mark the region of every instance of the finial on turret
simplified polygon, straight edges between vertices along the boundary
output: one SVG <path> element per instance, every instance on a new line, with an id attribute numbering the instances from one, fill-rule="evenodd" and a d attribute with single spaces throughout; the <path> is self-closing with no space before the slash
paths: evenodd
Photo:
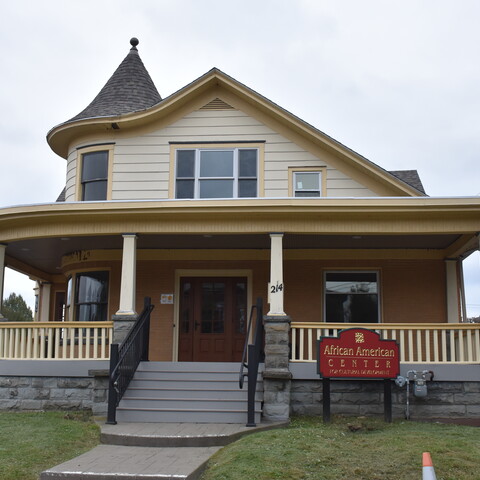
<path id="1" fill-rule="evenodd" d="M 139 40 L 135 37 L 133 37 L 132 39 L 131 37 L 130 44 L 132 45 L 132 49 L 136 50 L 137 45 L 139 44 Z"/>

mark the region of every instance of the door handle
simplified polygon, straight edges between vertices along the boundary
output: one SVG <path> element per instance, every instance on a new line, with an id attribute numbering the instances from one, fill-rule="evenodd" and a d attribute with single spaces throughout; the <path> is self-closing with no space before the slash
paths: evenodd
<path id="1" fill-rule="evenodd" d="M 200 323 L 198 322 L 194 322 L 195 331 L 200 325 Z"/>

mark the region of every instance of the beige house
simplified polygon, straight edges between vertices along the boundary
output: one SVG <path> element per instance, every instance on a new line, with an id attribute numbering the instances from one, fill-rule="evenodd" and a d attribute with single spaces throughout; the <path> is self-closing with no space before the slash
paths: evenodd
<path id="1" fill-rule="evenodd" d="M 0 271 L 9 266 L 40 282 L 38 317 L 43 330 L 31 331 L 4 323 L 0 332 L 0 358 L 108 359 L 113 320 L 135 319 L 141 311 L 144 297 L 150 296 L 155 307 L 150 317 L 149 360 L 164 362 L 240 362 L 250 308 L 261 296 L 267 315 L 291 319 L 289 354 L 291 363 L 314 362 L 314 341 L 328 322 L 328 332 L 350 322 L 381 330 L 402 344 L 404 362 L 479 363 L 479 330 L 466 322 L 462 261 L 479 248 L 480 198 L 427 197 L 416 171 L 387 171 L 215 68 L 165 99 L 160 97 L 138 54 L 134 38 L 130 52 L 96 98 L 82 113 L 51 129 L 46 138 L 52 150 L 66 160 L 66 186 L 57 202 L 0 209 Z M 85 335 L 84 341 L 64 342 L 69 328 L 76 329 L 72 339 Z M 34 339 L 43 336 L 52 340 L 35 345 Z"/>

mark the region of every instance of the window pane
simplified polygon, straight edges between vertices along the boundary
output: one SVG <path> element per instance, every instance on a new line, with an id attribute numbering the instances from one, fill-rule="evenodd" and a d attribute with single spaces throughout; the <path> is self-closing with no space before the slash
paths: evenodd
<path id="1" fill-rule="evenodd" d="M 233 180 L 200 180 L 200 198 L 233 198 Z"/>
<path id="2" fill-rule="evenodd" d="M 361 295 L 345 294 L 341 295 L 335 294 L 327 294 L 325 299 L 326 305 L 326 322 L 333 322 L 360 323 L 376 323 L 379 321 L 378 314 L 378 295 Z"/>
<path id="3" fill-rule="evenodd" d="M 106 200 L 107 196 L 107 179 L 102 181 L 94 181 L 83 184 L 83 195 L 82 200 L 89 201 Z"/>
<path id="4" fill-rule="evenodd" d="M 318 191 L 296 191 L 295 193 L 295 197 L 320 197 L 320 192 Z"/>
<path id="5" fill-rule="evenodd" d="M 201 333 L 224 333 L 225 313 L 225 283 L 204 282 L 202 285 L 202 289 L 201 293 L 202 297 L 201 324 Z"/>
<path id="6" fill-rule="evenodd" d="M 222 151 L 200 151 L 200 177 L 233 177 L 233 151 Z"/>
<path id="7" fill-rule="evenodd" d="M 177 199 L 188 198 L 194 198 L 194 180 L 177 180 L 176 183 L 176 197 Z"/>
<path id="8" fill-rule="evenodd" d="M 257 177 L 257 150 L 239 150 L 239 177 Z"/>
<path id="9" fill-rule="evenodd" d="M 106 302 L 108 298 L 108 272 L 90 272 L 77 275 L 76 302 L 77 303 Z"/>
<path id="10" fill-rule="evenodd" d="M 366 272 L 332 272 L 326 274 L 326 289 L 327 293 L 343 293 L 366 294 L 378 293 L 377 286 L 377 278 L 376 273 Z"/>
<path id="11" fill-rule="evenodd" d="M 195 150 L 177 150 L 177 169 L 176 174 L 177 178 L 193 178 L 195 174 L 194 166 L 195 164 Z"/>
<path id="12" fill-rule="evenodd" d="M 238 185 L 238 197 L 257 197 L 257 180 L 252 180 L 248 179 L 250 180 L 239 180 Z"/>
<path id="13" fill-rule="evenodd" d="M 295 190 L 320 190 L 320 185 L 319 180 L 320 176 L 318 172 L 306 172 L 302 173 L 295 173 Z"/>
<path id="14" fill-rule="evenodd" d="M 99 152 L 94 152 L 83 154 L 82 171 L 82 182 L 94 179 L 107 179 L 108 175 L 108 151 L 101 151 Z"/>
<path id="15" fill-rule="evenodd" d="M 107 306 L 104 304 L 83 304 L 77 306 L 76 321 L 84 322 L 91 321 L 106 321 L 107 317 Z"/>

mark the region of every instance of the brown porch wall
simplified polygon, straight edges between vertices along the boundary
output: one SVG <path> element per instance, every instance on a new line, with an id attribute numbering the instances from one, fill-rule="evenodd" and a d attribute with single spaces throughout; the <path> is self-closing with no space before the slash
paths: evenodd
<path id="1" fill-rule="evenodd" d="M 364 261 L 321 260 L 317 261 L 286 261 L 284 265 L 285 293 L 285 310 L 293 321 L 323 321 L 323 274 L 325 270 L 345 269 L 350 270 L 378 270 L 380 274 L 381 317 L 383 323 L 439 323 L 446 322 L 446 291 L 445 286 L 446 278 L 444 261 L 440 260 L 368 260 Z"/>
<path id="2" fill-rule="evenodd" d="M 382 321 L 386 323 L 439 323 L 447 321 L 446 314 L 445 266 L 443 260 L 322 260 L 284 260 L 285 311 L 293 321 L 316 322 L 323 320 L 323 275 L 325 270 L 345 269 L 352 270 L 356 269 L 375 270 L 380 271 L 381 309 Z M 162 293 L 175 293 L 175 271 L 179 269 L 206 270 L 252 270 L 252 303 L 258 296 L 263 298 L 266 312 L 268 311 L 267 296 L 267 284 L 269 280 L 269 260 L 244 260 L 240 261 L 208 260 L 189 261 L 185 260 L 142 260 L 137 262 L 137 312 L 142 312 L 144 296 L 150 296 L 155 307 L 151 318 L 150 359 L 158 361 L 172 361 L 173 341 L 174 304 L 160 305 L 160 297 Z M 119 304 L 121 261 L 87 262 L 69 265 L 67 274 L 77 271 L 109 269 L 110 274 L 109 318 L 117 311 Z M 56 291 L 66 287 L 56 284 L 52 290 L 52 302 Z"/>

